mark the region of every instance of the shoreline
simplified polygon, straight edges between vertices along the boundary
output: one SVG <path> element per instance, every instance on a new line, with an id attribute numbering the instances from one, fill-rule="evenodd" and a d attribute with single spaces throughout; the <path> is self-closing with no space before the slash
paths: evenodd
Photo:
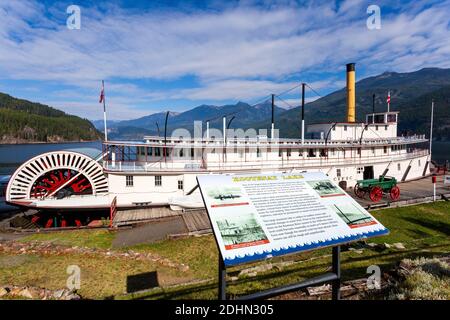
<path id="1" fill-rule="evenodd" d="M 74 141 L 68 141 L 50 142 L 38 141 L 18 142 L 14 143 L 6 142 L 1 142 L 0 140 L 0 146 L 6 146 L 25 145 L 31 145 L 50 144 L 58 144 L 77 143 L 86 143 L 101 142 L 104 140 L 76 140 Z"/>

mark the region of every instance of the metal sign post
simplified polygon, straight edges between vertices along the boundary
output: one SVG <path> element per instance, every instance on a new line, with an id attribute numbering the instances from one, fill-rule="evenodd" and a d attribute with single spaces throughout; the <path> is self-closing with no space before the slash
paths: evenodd
<path id="1" fill-rule="evenodd" d="M 332 272 L 330 272 L 296 283 L 269 289 L 259 292 L 237 297 L 237 300 L 241 300 L 264 299 L 295 291 L 309 287 L 321 285 L 330 281 L 332 285 L 332 300 L 340 300 L 340 285 L 341 281 L 340 262 L 340 246 L 336 246 L 332 248 Z M 227 300 L 226 291 L 226 268 L 223 261 L 222 255 L 219 253 L 218 290 L 218 300 Z"/>

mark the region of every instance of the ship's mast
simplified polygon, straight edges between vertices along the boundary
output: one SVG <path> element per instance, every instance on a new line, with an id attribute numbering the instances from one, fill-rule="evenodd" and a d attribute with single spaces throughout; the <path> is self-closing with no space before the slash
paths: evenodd
<path id="1" fill-rule="evenodd" d="M 431 115 L 430 132 L 430 136 L 429 151 L 430 159 L 431 161 L 432 147 L 433 129 L 433 125 L 434 111 L 434 100 L 432 100 L 431 109 Z"/>
<path id="2" fill-rule="evenodd" d="M 271 96 L 272 100 L 271 98 L 272 104 L 271 102 L 272 107 L 271 124 L 271 137 L 273 140 L 274 136 L 274 132 L 275 128 L 274 123 L 274 116 L 275 100 L 275 94 L 272 94 Z"/>
<path id="3" fill-rule="evenodd" d="M 303 146 L 304 142 L 304 137 L 305 127 L 304 116 L 305 98 L 305 83 L 302 83 L 302 100 L 301 121 L 301 143 Z"/>

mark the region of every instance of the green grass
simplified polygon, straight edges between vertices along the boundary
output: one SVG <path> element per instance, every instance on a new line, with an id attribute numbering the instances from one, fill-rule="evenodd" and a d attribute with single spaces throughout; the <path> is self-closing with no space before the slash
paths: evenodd
<path id="1" fill-rule="evenodd" d="M 23 242 L 36 241 L 49 241 L 55 244 L 69 246 L 73 246 L 95 248 L 99 248 L 106 249 L 111 248 L 113 240 L 115 236 L 113 232 L 103 229 L 99 230 L 78 230 L 57 232 L 41 233 L 37 233 L 18 240 Z"/>
<path id="2" fill-rule="evenodd" d="M 48 285 L 64 287 L 66 278 L 65 265 L 75 260 L 82 265 L 88 280 L 82 286 L 84 296 L 90 298 L 102 298 L 113 296 L 118 299 L 132 299 L 136 298 L 157 299 L 167 298 L 174 299 L 215 299 L 217 295 L 217 248 L 212 234 L 205 236 L 163 241 L 158 243 L 135 246 L 119 250 L 131 249 L 142 252 L 151 252 L 175 262 L 189 265 L 190 271 L 183 273 L 172 268 L 162 268 L 156 264 L 131 260 L 107 259 L 72 255 L 68 258 L 63 256 L 34 256 L 22 262 L 19 267 L 11 266 L 7 268 L 0 268 L 0 284 L 5 282 L 10 283 L 32 281 L 37 282 L 44 287 Z M 388 249 L 380 252 L 374 249 L 364 249 L 361 254 L 351 251 L 342 251 L 342 280 L 347 280 L 367 277 L 366 268 L 373 264 L 380 266 L 382 271 L 386 271 L 404 258 L 430 257 L 448 254 L 450 250 L 450 203 L 445 202 L 374 211 L 371 213 L 390 230 L 390 235 L 369 239 L 368 242 L 389 243 L 402 242 L 407 250 Z M 229 285 L 227 290 L 230 295 L 241 295 L 297 281 L 317 275 L 329 270 L 331 262 L 330 249 L 326 248 L 309 252 L 274 258 L 269 262 L 296 261 L 293 264 L 259 274 L 252 278 L 240 278 Z M 104 230 L 82 231 L 38 234 L 24 238 L 20 241 L 52 241 L 57 244 L 106 248 L 110 248 L 114 234 Z M 126 276 L 156 270 L 161 281 L 159 288 L 144 293 L 124 295 Z M 236 276 L 241 267 L 233 267 L 228 270 L 230 276 Z M 196 281 L 201 283 L 171 287 L 170 285 Z M 58 270 L 59 276 L 51 280 L 52 270 Z M 244 267 L 258 265 L 262 263 L 255 263 Z"/>
<path id="3" fill-rule="evenodd" d="M 41 287 L 54 290 L 65 288 L 68 275 L 66 271 L 68 266 L 73 265 L 79 266 L 81 271 L 81 287 L 78 292 L 85 298 L 102 299 L 127 292 L 127 276 L 141 274 L 158 270 L 159 279 L 159 283 L 164 286 L 170 285 L 186 280 L 185 275 L 174 269 L 162 267 L 155 263 L 138 261 L 130 259 L 112 258 L 106 259 L 102 257 L 88 256 L 75 254 L 53 255 L 45 255 L 45 256 L 33 254 L 13 255 L 0 253 L 0 284 L 26 285 L 30 286 Z M 16 257 L 20 257 L 19 261 Z"/>
<path id="4" fill-rule="evenodd" d="M 215 269 L 209 267 L 213 262 L 213 265 L 217 264 L 218 256 L 217 246 L 214 238 L 211 234 L 206 236 L 196 237 L 192 237 L 168 241 L 164 241 L 152 244 L 140 245 L 130 247 L 134 250 L 141 252 L 152 252 L 167 258 L 172 261 L 189 265 L 190 269 L 195 277 L 199 279 L 213 277 L 215 276 Z"/>
<path id="5" fill-rule="evenodd" d="M 427 204 L 397 208 L 380 210 L 371 212 L 380 222 L 390 230 L 390 234 L 385 237 L 373 239 L 373 242 L 380 243 L 384 242 L 389 243 L 401 242 L 404 243 L 413 243 L 418 242 L 431 244 L 450 239 L 450 202 L 436 202 Z"/>

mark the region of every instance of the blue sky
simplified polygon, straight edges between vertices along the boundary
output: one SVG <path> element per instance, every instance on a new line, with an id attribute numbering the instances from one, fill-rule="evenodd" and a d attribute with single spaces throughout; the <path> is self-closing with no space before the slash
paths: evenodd
<path id="1" fill-rule="evenodd" d="M 201 104 L 214 104 L 219 105 L 243 101 L 254 103 L 273 93 L 279 93 L 305 81 L 323 95 L 345 86 L 345 63 L 356 62 L 358 79 L 388 71 L 405 72 L 414 71 L 424 67 L 450 68 L 450 1 L 286 1 L 124 1 L 70 1 L 0 0 L 0 91 L 18 97 L 51 105 L 64 111 L 90 119 L 102 119 L 102 109 L 98 102 L 101 80 L 105 79 L 108 119 L 130 119 L 166 110 L 183 111 Z M 369 30 L 366 25 L 367 9 L 372 3 L 381 7 L 381 29 Z M 69 30 L 66 25 L 67 7 L 74 4 L 81 8 L 81 29 Z M 297 105 L 299 100 L 298 89 L 283 97 L 291 105 Z M 314 93 L 308 93 L 308 101 L 318 98 Z M 279 101 L 281 107 L 288 106 Z"/>

